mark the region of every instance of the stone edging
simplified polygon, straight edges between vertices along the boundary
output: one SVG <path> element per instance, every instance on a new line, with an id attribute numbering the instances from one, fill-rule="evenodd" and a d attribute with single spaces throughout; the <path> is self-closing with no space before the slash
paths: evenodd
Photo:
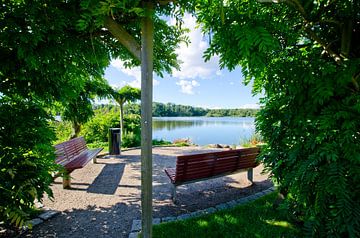
<path id="1" fill-rule="evenodd" d="M 204 215 L 209 214 L 226 209 L 235 207 L 236 206 L 248 203 L 255 200 L 276 190 L 277 189 L 273 186 L 265 190 L 246 197 L 230 201 L 225 203 L 219 204 L 215 206 L 189 213 L 180 215 L 175 217 L 173 217 L 153 218 L 153 223 L 154 225 L 167 222 L 183 220 L 190 218 L 198 217 Z M 141 230 L 141 220 L 133 220 L 130 235 L 129 233 L 129 238 L 137 238 L 139 233 Z"/>
<path id="2" fill-rule="evenodd" d="M 32 226 L 33 227 L 42 223 L 59 214 L 60 213 L 59 211 L 51 210 L 46 210 L 36 218 L 33 219 L 29 222 Z M 25 230 L 29 229 L 27 228 L 29 227 L 25 227 Z"/>

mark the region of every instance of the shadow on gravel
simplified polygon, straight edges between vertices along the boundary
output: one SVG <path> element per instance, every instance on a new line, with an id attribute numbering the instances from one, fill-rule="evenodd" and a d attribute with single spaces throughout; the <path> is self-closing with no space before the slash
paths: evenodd
<path id="1" fill-rule="evenodd" d="M 105 194 L 112 195 L 110 194 L 115 194 L 117 188 L 118 188 L 119 184 L 124 172 L 125 164 L 123 163 L 119 163 L 117 164 L 106 164 L 103 168 L 101 172 L 95 179 L 93 183 L 88 187 L 87 191 L 88 193 Z"/>
<path id="2" fill-rule="evenodd" d="M 99 238 L 103 237 L 110 238 L 127 238 L 131 229 L 132 219 L 140 219 L 140 205 L 135 204 L 118 203 L 110 207 L 101 207 L 94 205 L 88 206 L 84 209 L 76 209 L 68 210 L 53 218 L 37 226 L 32 230 L 20 236 L 21 237 L 32 237 L 36 238 L 40 237 L 73 238 Z"/>

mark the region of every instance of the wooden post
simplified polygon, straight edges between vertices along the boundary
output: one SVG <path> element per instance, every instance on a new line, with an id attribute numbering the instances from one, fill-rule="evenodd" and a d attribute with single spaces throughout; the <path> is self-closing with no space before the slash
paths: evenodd
<path id="1" fill-rule="evenodd" d="M 152 15 L 153 15 L 153 3 L 149 1 L 150 2 L 144 2 L 145 15 L 142 19 L 141 24 L 141 197 L 142 215 L 141 213 L 142 221 L 142 238 L 152 238 L 152 102 L 153 92 L 152 94 L 153 86 L 153 37 L 154 27 Z"/>
<path id="2" fill-rule="evenodd" d="M 251 169 L 248 169 L 247 173 L 247 177 L 250 182 L 253 183 L 253 168 L 249 168 Z"/>
<path id="3" fill-rule="evenodd" d="M 67 172 L 65 172 L 63 176 L 63 187 L 64 189 L 68 189 L 71 188 L 71 177 L 69 173 Z"/>

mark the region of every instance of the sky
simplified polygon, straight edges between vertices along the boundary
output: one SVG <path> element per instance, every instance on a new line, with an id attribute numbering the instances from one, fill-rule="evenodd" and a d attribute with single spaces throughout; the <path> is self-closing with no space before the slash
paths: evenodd
<path id="1" fill-rule="evenodd" d="M 212 109 L 247 108 L 259 108 L 258 104 L 259 100 L 258 96 L 252 96 L 251 85 L 245 86 L 243 83 L 243 78 L 240 67 L 230 72 L 226 69 L 219 70 L 219 57 L 215 56 L 209 62 L 204 62 L 202 57 L 204 52 L 208 46 L 208 41 L 202 34 L 200 29 L 196 25 L 195 18 L 189 15 L 185 15 L 183 26 L 190 29 L 189 36 L 191 43 L 187 45 L 182 43 L 177 50 L 178 58 L 181 62 L 181 71 L 173 71 L 172 75 L 165 74 L 163 78 L 154 74 L 153 93 L 153 99 L 155 102 L 168 103 L 172 103 Z M 124 67 L 122 61 L 114 58 L 105 73 L 105 77 L 112 87 L 121 88 L 127 84 L 133 87 L 141 88 L 141 72 L 139 67 L 129 69 Z"/>

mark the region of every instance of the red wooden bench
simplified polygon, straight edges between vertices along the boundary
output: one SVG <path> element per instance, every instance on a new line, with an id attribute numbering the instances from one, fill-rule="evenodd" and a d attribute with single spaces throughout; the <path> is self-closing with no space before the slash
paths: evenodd
<path id="1" fill-rule="evenodd" d="M 99 153 L 104 148 L 88 149 L 86 143 L 83 137 L 78 137 L 62 143 L 55 145 L 55 150 L 56 158 L 55 162 L 63 166 L 65 170 L 65 173 L 63 179 L 63 188 L 69 188 L 71 185 L 71 181 L 70 174 L 73 170 L 83 168 L 91 159 L 96 164 L 96 158 Z"/>
<path id="2" fill-rule="evenodd" d="M 165 169 L 165 172 L 170 179 L 173 186 L 172 198 L 175 203 L 176 195 L 176 187 L 184 184 L 191 183 L 208 179 L 227 175 L 243 171 L 247 171 L 249 180 L 253 183 L 253 168 L 258 165 L 256 158 L 260 152 L 259 148 L 256 147 L 252 148 L 248 148 L 223 151 L 206 153 L 187 155 L 177 156 L 176 168 L 169 168 Z"/>

